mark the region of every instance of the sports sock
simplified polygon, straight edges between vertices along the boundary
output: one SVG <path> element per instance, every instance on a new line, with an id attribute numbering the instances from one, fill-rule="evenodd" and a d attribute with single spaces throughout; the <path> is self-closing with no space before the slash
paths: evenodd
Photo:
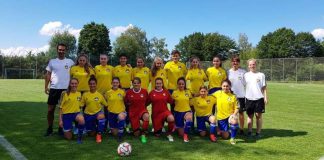
<path id="1" fill-rule="evenodd" d="M 118 132 L 118 136 L 121 137 L 123 135 L 125 123 L 125 120 L 120 120 L 118 123 L 118 130 L 119 128 Z"/>
<path id="2" fill-rule="evenodd" d="M 99 120 L 98 121 L 98 133 L 102 134 L 104 130 L 105 124 L 106 119 L 105 121 L 105 119 L 101 119 Z"/>
<path id="3" fill-rule="evenodd" d="M 211 123 L 210 126 L 210 134 L 215 134 L 217 126 L 216 127 L 216 123 Z"/>
<path id="4" fill-rule="evenodd" d="M 192 125 L 192 121 L 186 121 L 185 124 L 184 133 L 187 134 L 189 133 Z"/>
<path id="5" fill-rule="evenodd" d="M 82 137 L 85 126 L 86 125 L 82 124 L 84 125 L 78 124 L 78 137 Z"/>
<path id="6" fill-rule="evenodd" d="M 175 126 L 174 122 L 168 122 L 168 134 L 172 134 L 172 133 L 174 130 Z"/>
<path id="7" fill-rule="evenodd" d="M 147 132 L 148 130 L 149 125 L 149 121 L 143 121 L 142 128 L 144 132 Z"/>
<path id="8" fill-rule="evenodd" d="M 234 124 L 236 125 L 230 125 L 231 134 L 231 138 L 235 138 L 237 133 L 237 128 L 239 127 L 238 124 Z"/>

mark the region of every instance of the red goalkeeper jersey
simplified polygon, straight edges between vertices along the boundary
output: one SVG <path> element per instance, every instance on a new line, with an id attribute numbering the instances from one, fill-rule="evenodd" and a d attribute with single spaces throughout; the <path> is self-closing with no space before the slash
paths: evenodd
<path id="1" fill-rule="evenodd" d="M 142 88 L 137 92 L 136 92 L 132 89 L 127 90 L 125 98 L 125 104 L 129 105 L 129 112 L 132 113 L 138 113 L 146 109 L 146 105 L 148 104 L 148 91 Z"/>
<path id="2" fill-rule="evenodd" d="M 161 113 L 165 111 L 169 110 L 167 106 L 167 103 L 173 103 L 171 96 L 167 90 L 163 90 L 159 91 L 155 90 L 152 90 L 149 95 L 150 104 L 151 102 L 152 104 L 152 115 Z"/>

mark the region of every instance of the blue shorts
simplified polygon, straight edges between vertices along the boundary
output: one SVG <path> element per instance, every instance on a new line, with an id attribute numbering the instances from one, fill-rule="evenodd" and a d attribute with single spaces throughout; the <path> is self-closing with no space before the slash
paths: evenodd
<path id="1" fill-rule="evenodd" d="M 63 126 L 63 130 L 64 132 L 68 132 L 72 130 L 73 128 L 73 122 L 77 121 L 76 120 L 77 115 L 81 113 L 79 112 L 75 113 L 71 113 L 63 114 L 62 116 Z"/>
<path id="2" fill-rule="evenodd" d="M 210 114 L 209 116 L 205 116 L 197 117 L 199 116 L 196 117 L 197 121 L 197 128 L 199 132 L 204 131 L 208 130 L 207 129 L 206 126 L 206 122 L 210 123 L 209 120 Z"/>
<path id="3" fill-rule="evenodd" d="M 85 126 L 87 131 L 96 131 L 97 125 L 97 120 L 98 114 L 103 113 L 104 115 L 103 111 L 101 111 L 97 112 L 98 113 L 92 115 L 86 114 L 84 114 L 85 122 Z"/>
<path id="4" fill-rule="evenodd" d="M 175 120 L 176 128 L 183 128 L 184 126 L 185 119 L 184 118 L 186 113 L 190 112 L 192 111 L 180 112 L 175 111 L 174 114 Z"/>
<path id="5" fill-rule="evenodd" d="M 168 90 L 170 94 L 171 96 L 174 90 L 172 89 L 168 89 Z"/>
<path id="6" fill-rule="evenodd" d="M 113 112 L 108 112 L 108 117 L 109 127 L 112 128 L 117 129 L 118 127 L 118 120 L 119 122 L 118 115 L 120 114 L 111 113 Z M 125 111 L 124 113 L 127 115 Z"/>
<path id="7" fill-rule="evenodd" d="M 223 131 L 228 132 L 229 130 L 229 125 L 228 118 L 222 120 L 218 120 L 218 125 L 220 130 Z"/>
<path id="8" fill-rule="evenodd" d="M 208 94 L 209 95 L 211 95 L 215 92 L 222 89 L 223 88 L 217 87 L 209 89 Z"/>

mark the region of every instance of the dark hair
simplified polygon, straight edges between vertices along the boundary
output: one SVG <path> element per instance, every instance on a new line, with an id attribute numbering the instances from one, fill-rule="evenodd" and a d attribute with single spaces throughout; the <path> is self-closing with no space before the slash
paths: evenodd
<path id="1" fill-rule="evenodd" d="M 60 44 L 57 44 L 56 49 L 58 50 L 59 45 L 60 46 L 64 46 L 66 48 L 68 47 L 64 44 L 62 43 L 58 43 Z"/>
<path id="2" fill-rule="evenodd" d="M 77 78 L 71 78 L 69 82 L 69 85 L 66 91 L 67 95 L 69 95 L 71 91 L 71 86 L 70 85 L 72 80 L 77 80 L 75 81 L 79 82 Z"/>
<path id="3" fill-rule="evenodd" d="M 126 54 L 121 54 L 120 53 L 119 58 L 124 57 L 128 58 Z"/>
<path id="4" fill-rule="evenodd" d="M 231 58 L 232 63 L 234 61 L 240 62 L 240 59 L 238 55 L 233 55 Z"/>
<path id="5" fill-rule="evenodd" d="M 164 82 L 162 78 L 160 77 L 158 77 L 156 78 L 154 83 L 156 84 L 157 79 L 158 80 L 162 81 L 162 88 L 165 89 Z"/>
<path id="6" fill-rule="evenodd" d="M 161 68 L 163 66 L 163 62 L 162 58 L 159 57 L 155 57 L 153 63 L 153 65 L 151 67 L 151 71 L 152 77 L 155 77 L 158 69 L 156 66 L 156 61 L 160 60 L 161 62 L 162 60 L 162 64 Z"/>
<path id="7" fill-rule="evenodd" d="M 208 87 L 204 85 L 203 85 L 199 87 L 199 91 L 202 89 L 206 89 L 208 92 Z"/>
<path id="8" fill-rule="evenodd" d="M 213 57 L 213 59 L 218 58 L 220 61 L 220 67 L 222 67 L 222 61 L 220 56 L 218 55 L 217 55 Z"/>
<path id="9" fill-rule="evenodd" d="M 190 63 L 192 63 L 194 59 L 197 59 L 198 61 L 198 69 L 201 69 L 200 63 L 200 59 L 198 57 L 194 56 L 190 58 Z M 193 68 L 191 64 L 190 65 L 190 69 L 192 69 Z"/>
<path id="10" fill-rule="evenodd" d="M 230 85 L 228 86 L 231 86 L 231 81 L 227 79 L 224 80 L 220 83 L 222 84 L 226 82 Z"/>
<path id="11" fill-rule="evenodd" d="M 173 50 L 171 53 L 171 55 L 178 54 L 180 55 L 180 51 L 176 50 Z"/>
<path id="12" fill-rule="evenodd" d="M 186 81 L 184 77 L 179 77 L 181 78 L 178 78 L 177 83 L 178 85 L 179 81 L 183 80 L 181 81 L 184 81 L 185 86 L 184 87 L 185 91 L 187 89 L 186 85 Z"/>
<path id="13" fill-rule="evenodd" d="M 134 81 L 139 81 L 137 82 L 141 83 L 141 79 L 138 77 L 134 77 L 132 81 L 134 84 Z"/>
<path id="14" fill-rule="evenodd" d="M 145 66 L 145 61 L 143 57 L 137 57 L 136 60 L 136 64 L 138 60 L 141 59 L 143 61 L 144 65 L 142 66 Z"/>
<path id="15" fill-rule="evenodd" d="M 78 63 L 80 57 L 85 57 L 86 58 L 86 62 L 84 66 L 85 71 L 89 74 L 90 74 L 90 69 L 92 69 L 92 67 L 88 60 L 88 56 L 85 54 L 80 54 L 77 58 L 75 65 L 77 65 L 75 66 L 79 65 L 79 61 Z"/>
<path id="16" fill-rule="evenodd" d="M 114 82 L 112 81 L 116 80 L 120 83 L 119 84 L 118 88 L 122 88 L 119 77 L 113 77 L 111 82 Z"/>
<path id="17" fill-rule="evenodd" d="M 94 75 L 91 75 L 89 81 L 88 79 L 88 83 L 89 85 L 91 81 L 95 81 L 97 84 L 97 80 Z"/>

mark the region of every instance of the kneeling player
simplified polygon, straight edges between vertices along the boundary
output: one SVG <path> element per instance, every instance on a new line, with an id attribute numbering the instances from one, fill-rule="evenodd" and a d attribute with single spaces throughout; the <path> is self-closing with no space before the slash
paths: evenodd
<path id="1" fill-rule="evenodd" d="M 112 132 L 114 136 L 118 136 L 118 141 L 122 141 L 122 137 L 124 132 L 125 120 L 127 115 L 124 102 L 125 92 L 124 90 L 120 88 L 120 81 L 118 77 L 114 77 L 112 80 L 112 89 L 106 92 L 105 97 L 108 103 L 108 116 L 109 126 L 112 130 Z"/>
<path id="2" fill-rule="evenodd" d="M 72 134 L 73 122 L 78 122 L 78 136 L 77 141 L 78 143 L 82 143 L 82 136 L 84 128 L 84 118 L 80 112 L 81 102 L 80 104 L 81 98 L 81 93 L 77 91 L 78 81 L 77 79 L 73 78 L 72 78 L 69 83 L 68 89 L 62 93 L 61 99 L 60 110 L 60 127 L 63 127 L 64 133 L 64 137 L 69 140 L 72 139 Z"/>
<path id="3" fill-rule="evenodd" d="M 96 142 L 101 144 L 102 140 L 102 135 L 104 130 L 105 124 L 105 118 L 104 113 L 102 109 L 102 105 L 107 107 L 107 103 L 101 93 L 99 93 L 96 89 L 97 80 L 93 77 L 91 77 L 88 82 L 90 90 L 90 91 L 83 94 L 82 99 L 82 106 L 86 106 L 84 110 L 86 129 L 89 133 L 92 136 L 96 134 Z"/>
<path id="4" fill-rule="evenodd" d="M 137 136 L 137 137 L 141 135 L 141 140 L 142 144 L 147 142 L 146 134 L 148 133 L 149 119 L 149 114 L 147 108 L 146 110 L 146 106 L 148 102 L 148 93 L 146 89 L 141 88 L 141 79 L 137 77 L 135 77 L 132 82 L 133 86 L 133 89 L 131 89 L 126 92 L 125 101 L 126 103 L 129 107 L 129 115 L 132 128 L 133 131 L 135 136 Z M 142 132 L 140 129 L 140 122 L 142 119 Z"/>
<path id="5" fill-rule="evenodd" d="M 155 136 L 160 136 L 162 129 L 164 126 L 164 122 L 167 121 L 168 123 L 168 128 L 167 137 L 170 142 L 174 141 L 172 134 L 175 128 L 174 125 L 174 117 L 169 109 L 168 109 L 167 105 L 169 102 L 169 104 L 173 103 L 173 101 L 170 94 L 168 90 L 164 89 L 163 82 L 162 78 L 156 78 L 155 81 L 155 89 L 150 92 L 149 97 L 149 103 L 152 103 L 152 117 L 154 132 Z"/>
<path id="6" fill-rule="evenodd" d="M 210 125 L 210 139 L 212 142 L 216 142 L 217 140 L 216 135 L 215 137 L 216 127 L 216 119 L 214 115 L 212 115 L 212 109 L 215 104 L 216 101 L 214 97 L 212 96 L 207 96 L 208 90 L 206 86 L 201 86 L 199 90 L 200 94 L 200 96 L 195 98 L 193 98 L 191 102 L 194 107 L 196 114 L 197 124 L 197 128 L 200 134 L 200 136 L 206 136 L 207 132 L 206 131 L 206 123 L 207 121 Z"/>

